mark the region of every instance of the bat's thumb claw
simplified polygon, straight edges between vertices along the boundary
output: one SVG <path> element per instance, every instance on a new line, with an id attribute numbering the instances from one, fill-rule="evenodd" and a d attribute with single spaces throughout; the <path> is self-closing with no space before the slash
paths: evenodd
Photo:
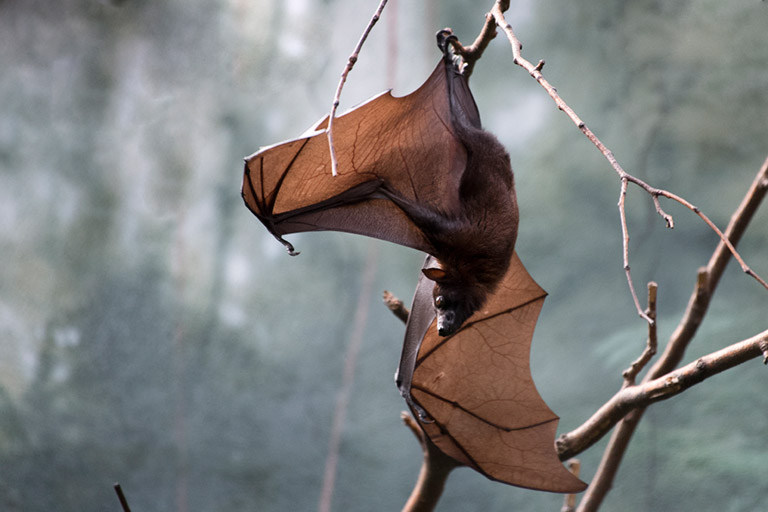
<path id="1" fill-rule="evenodd" d="M 300 252 L 296 251 L 295 250 L 294 246 L 289 242 L 282 238 L 281 236 L 275 235 L 278 241 L 284 245 L 288 252 L 290 256 L 296 256 L 300 254 Z"/>
<path id="2" fill-rule="evenodd" d="M 407 399 L 408 404 L 412 410 L 418 418 L 420 422 L 427 424 L 434 423 L 435 420 L 429 416 L 427 412 L 419 405 L 415 403 L 412 399 Z"/>
<path id="3" fill-rule="evenodd" d="M 425 411 L 421 410 L 416 412 L 418 412 L 419 419 L 422 423 L 429 424 L 433 423 L 436 421 L 430 417 L 426 415 Z"/>

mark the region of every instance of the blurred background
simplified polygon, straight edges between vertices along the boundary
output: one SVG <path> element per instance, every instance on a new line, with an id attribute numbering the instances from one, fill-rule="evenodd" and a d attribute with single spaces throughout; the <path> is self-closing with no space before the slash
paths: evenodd
<path id="1" fill-rule="evenodd" d="M 405 406 L 393 383 L 404 327 L 379 301 L 385 288 L 409 303 L 423 255 L 383 242 L 333 233 L 289 236 L 302 255 L 292 259 L 244 207 L 239 194 L 243 158 L 265 145 L 297 136 L 329 110 L 339 75 L 378 1 L 337 0 L 243 0 L 194 1 L 0 0 L 0 509 L 5 511 L 120 510 L 111 485 L 119 480 L 134 511 L 315 510 L 320 502 L 335 412 L 356 320 L 363 329 L 339 442 L 332 510 L 400 510 L 417 479 L 421 450 L 398 416 Z M 545 74 L 630 173 L 688 198 L 723 228 L 768 152 L 768 5 L 760 0 L 520 1 L 507 14 L 531 62 L 546 59 Z M 533 342 L 532 369 L 541 395 L 561 418 L 560 433 L 579 425 L 621 386 L 621 371 L 642 351 L 647 330 L 634 309 L 622 269 L 617 178 L 607 163 L 525 72 L 513 65 L 508 42 L 499 35 L 476 67 L 471 82 L 485 126 L 499 136 L 511 154 L 522 212 L 518 251 L 533 277 L 549 292 Z M 768 417 L 767 370 L 755 360 L 650 409 L 635 437 L 604 510 L 751 511 L 764 507 Z M 341 111 L 387 88 L 406 95 L 426 78 L 439 58 L 433 33 L 449 25 L 464 43 L 472 42 L 493 2 L 391 0 L 343 91 Z M 667 230 L 646 194 L 630 187 L 628 201 L 632 271 L 642 301 L 647 280 L 658 280 L 660 338 L 664 342 L 681 317 L 700 265 L 704 265 L 719 240 L 695 215 L 667 201 L 677 227 Z M 686 361 L 766 329 L 767 293 L 731 265 Z M 562 497 L 496 484 L 465 468 L 451 475 L 439 511 L 559 510 Z M 758 273 L 768 277 L 768 206 L 764 206 L 745 235 L 740 252 Z M 584 480 L 593 477 L 603 443 L 581 455 Z"/>

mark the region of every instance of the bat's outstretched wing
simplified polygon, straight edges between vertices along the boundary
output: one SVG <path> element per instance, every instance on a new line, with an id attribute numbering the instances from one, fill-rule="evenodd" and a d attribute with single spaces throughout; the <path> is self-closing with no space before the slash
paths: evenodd
<path id="1" fill-rule="evenodd" d="M 555 451 L 554 441 L 558 419 L 539 395 L 532 379 L 529 363 L 531 341 L 536 322 L 546 294 L 530 276 L 515 253 L 507 273 L 494 294 L 490 296 L 484 308 L 474 314 L 455 335 L 442 338 L 431 325 L 434 321 L 434 312 L 431 306 L 431 288 L 435 285 L 427 279 L 420 280 L 406 331 L 406 337 L 398 378 L 399 385 L 420 424 L 433 443 L 449 456 L 495 480 L 522 487 L 557 492 L 580 492 L 587 486 L 563 467 Z"/>
<path id="2" fill-rule="evenodd" d="M 381 192 L 383 186 L 388 193 L 444 214 L 456 213 L 459 208 L 459 184 L 467 162 L 466 149 L 457 138 L 453 126 L 456 121 L 480 126 L 479 114 L 465 79 L 448 59 L 444 57 L 424 84 L 411 94 L 397 98 L 385 92 L 335 119 L 333 126 L 334 144 L 338 162 L 338 176 L 333 177 L 326 131 L 327 116 L 301 138 L 264 148 L 246 159 L 242 196 L 247 206 L 292 253 L 294 248 L 281 237 L 288 233 L 321 230 L 332 230 L 366 235 L 429 252 L 431 247 L 425 236 L 401 209 Z"/>

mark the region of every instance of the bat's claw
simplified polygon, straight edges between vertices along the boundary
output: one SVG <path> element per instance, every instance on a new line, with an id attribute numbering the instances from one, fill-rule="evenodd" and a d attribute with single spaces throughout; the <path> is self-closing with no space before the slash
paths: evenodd
<path id="1" fill-rule="evenodd" d="M 422 407 L 414 401 L 410 393 L 411 392 L 401 392 L 401 394 L 405 400 L 407 404 L 415 414 L 422 423 L 434 423 L 434 419 L 432 419 Z"/>
<path id="2" fill-rule="evenodd" d="M 288 252 L 290 256 L 296 256 L 300 254 L 300 252 L 296 251 L 295 250 L 294 246 L 289 242 L 284 239 L 280 236 L 279 235 L 275 235 L 278 241 L 279 241 L 284 245 Z"/>
<path id="3" fill-rule="evenodd" d="M 416 411 L 419 417 L 419 420 L 423 423 L 427 424 L 434 423 L 435 420 L 428 416 L 426 412 L 421 408 L 417 406 Z"/>

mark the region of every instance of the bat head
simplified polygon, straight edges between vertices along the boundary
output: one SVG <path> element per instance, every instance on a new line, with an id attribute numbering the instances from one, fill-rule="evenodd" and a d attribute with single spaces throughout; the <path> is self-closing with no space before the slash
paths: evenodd
<path id="1" fill-rule="evenodd" d="M 477 284 L 470 283 L 459 276 L 455 276 L 441 268 L 426 268 L 421 270 L 426 277 L 436 283 L 433 292 L 433 302 L 437 315 L 437 326 L 438 334 L 444 337 L 455 333 L 473 313 L 479 309 L 483 302 L 486 294 Z"/>

